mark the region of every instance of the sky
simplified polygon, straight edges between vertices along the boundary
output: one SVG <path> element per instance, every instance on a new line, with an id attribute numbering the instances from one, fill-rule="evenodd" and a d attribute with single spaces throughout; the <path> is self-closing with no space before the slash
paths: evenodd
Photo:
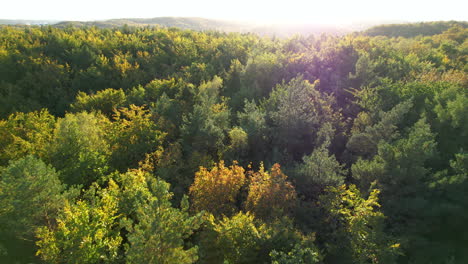
<path id="1" fill-rule="evenodd" d="M 0 19 L 63 20 L 76 20 L 80 21 L 101 20 L 116 18 L 147 18 L 167 16 L 186 17 L 200 17 L 217 19 L 246 21 L 264 23 L 344 24 L 357 22 L 390 20 L 414 22 L 421 21 L 452 20 L 468 20 L 468 3 L 463 0 L 342 0 L 230 0 L 128 0 L 5 0 L 0 10 Z"/>

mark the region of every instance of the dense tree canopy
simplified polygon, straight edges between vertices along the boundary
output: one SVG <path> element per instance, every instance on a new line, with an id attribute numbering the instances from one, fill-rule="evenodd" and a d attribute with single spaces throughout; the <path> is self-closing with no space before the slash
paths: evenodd
<path id="1" fill-rule="evenodd" d="M 468 181 L 468 30 L 465 23 L 451 22 L 378 27 L 366 32 L 340 36 L 297 36 L 287 39 L 262 37 L 252 34 L 189 31 L 174 28 L 128 27 L 117 28 L 28 26 L 22 27 L 4 26 L 0 28 L 0 263 L 386 263 L 468 263 L 467 197 Z"/>

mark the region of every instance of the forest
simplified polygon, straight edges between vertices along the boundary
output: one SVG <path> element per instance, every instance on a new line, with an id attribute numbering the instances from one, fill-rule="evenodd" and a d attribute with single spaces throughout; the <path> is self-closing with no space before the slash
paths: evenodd
<path id="1" fill-rule="evenodd" d="M 246 33 L 203 32 L 170 28 L 121 26 L 115 28 L 31 26 L 0 26 L 0 263 L 168 263 L 232 264 L 246 263 L 298 264 L 303 263 L 418 263 L 449 264 L 468 263 L 468 27 L 455 24 L 440 32 L 418 34 L 413 28 L 401 36 L 361 32 L 340 36 L 328 34 L 279 38 Z"/>

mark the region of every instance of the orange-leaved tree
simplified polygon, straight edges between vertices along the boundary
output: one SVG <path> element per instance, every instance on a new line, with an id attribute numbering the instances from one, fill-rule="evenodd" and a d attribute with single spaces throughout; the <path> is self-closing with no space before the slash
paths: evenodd
<path id="1" fill-rule="evenodd" d="M 297 199 L 297 195 L 294 186 L 287 180 L 287 176 L 281 171 L 279 164 L 274 164 L 271 169 L 270 173 L 265 171 L 262 164 L 258 172 L 250 172 L 250 181 L 247 199 L 245 205 L 245 209 L 255 214 L 255 216 L 265 219 L 270 219 L 290 213 L 296 205 Z"/>
<path id="2" fill-rule="evenodd" d="M 205 210 L 217 216 L 226 215 L 230 215 L 237 211 L 237 199 L 241 189 L 245 182 L 245 178 L 244 169 L 234 161 L 233 165 L 227 167 L 224 165 L 224 161 L 221 161 L 210 170 L 204 167 L 200 167 L 199 171 L 195 175 L 194 183 L 190 187 L 189 192 L 192 202 L 193 209 L 197 211 Z"/>

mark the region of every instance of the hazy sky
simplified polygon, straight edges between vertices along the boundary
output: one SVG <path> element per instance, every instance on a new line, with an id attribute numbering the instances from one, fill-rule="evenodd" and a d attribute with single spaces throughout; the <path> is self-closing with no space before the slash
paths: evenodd
<path id="1" fill-rule="evenodd" d="M 147 18 L 165 16 L 184 16 L 236 20 L 256 21 L 272 23 L 298 22 L 305 23 L 344 23 L 352 21 L 383 20 L 423 21 L 434 20 L 468 20 L 468 3 L 463 0 L 445 0 L 441 1 L 429 0 L 318 0 L 230 0 L 226 1 L 218 0 L 99 0 L 4 0 L 1 6 L 0 13 L 0 19 L 36 19 L 59 20 L 100 20 L 114 18 Z"/>

